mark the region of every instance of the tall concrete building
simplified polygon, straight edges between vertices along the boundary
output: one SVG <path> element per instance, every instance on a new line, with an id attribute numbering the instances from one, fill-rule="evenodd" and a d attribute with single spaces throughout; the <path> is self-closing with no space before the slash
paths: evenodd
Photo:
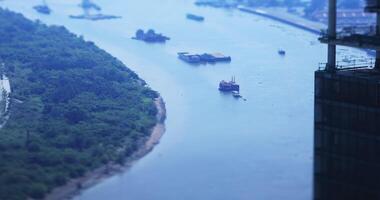
<path id="1" fill-rule="evenodd" d="M 315 138 L 314 151 L 314 200 L 380 200 L 380 13 L 380 0 L 367 0 L 366 12 L 377 13 L 377 23 L 376 30 L 367 34 L 336 34 L 336 0 L 329 0 L 329 27 L 326 35 L 322 36 L 320 40 L 328 45 L 328 61 L 325 67 L 315 72 L 315 115 L 314 134 Z M 359 48 L 377 50 L 376 59 L 372 66 L 371 62 L 348 66 L 339 66 L 336 62 L 336 45 L 342 45 Z"/>

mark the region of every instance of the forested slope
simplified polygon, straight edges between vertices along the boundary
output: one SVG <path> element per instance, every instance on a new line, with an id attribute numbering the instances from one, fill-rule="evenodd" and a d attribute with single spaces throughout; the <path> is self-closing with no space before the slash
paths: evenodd
<path id="1" fill-rule="evenodd" d="M 48 26 L 25 19 L 22 15 L 0 9 L 0 61 L 5 63 L 5 71 L 11 82 L 12 91 L 11 96 L 10 119 L 4 128 L 0 130 L 0 198 L 5 200 L 24 199 L 28 197 L 41 198 L 53 188 L 65 184 L 68 179 L 81 176 L 87 171 L 95 168 L 111 160 L 122 162 L 123 158 L 131 154 L 138 146 L 138 142 L 149 134 L 151 128 L 156 122 L 155 115 L 157 111 L 153 101 L 157 97 L 157 93 L 148 88 L 141 79 L 118 60 L 99 48 L 91 42 L 87 42 L 59 26 Z"/>

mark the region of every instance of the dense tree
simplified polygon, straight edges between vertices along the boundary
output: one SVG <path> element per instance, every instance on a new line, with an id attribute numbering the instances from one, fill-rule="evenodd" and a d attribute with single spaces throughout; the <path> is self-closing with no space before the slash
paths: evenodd
<path id="1" fill-rule="evenodd" d="M 157 97 L 157 93 L 148 88 L 141 79 L 118 60 L 89 42 L 67 31 L 64 27 L 43 25 L 39 22 L 31 22 L 19 14 L 0 9 L 0 61 L 6 64 L 6 74 L 10 78 L 12 88 L 10 118 L 4 128 L 0 130 L 0 199 L 15 200 L 31 198 L 40 199 L 53 188 L 66 183 L 68 179 L 81 176 L 86 172 L 110 161 L 122 162 L 124 156 L 130 156 L 137 148 L 139 143 L 149 135 L 149 131 L 156 122 L 155 115 L 157 111 L 153 101 Z"/>

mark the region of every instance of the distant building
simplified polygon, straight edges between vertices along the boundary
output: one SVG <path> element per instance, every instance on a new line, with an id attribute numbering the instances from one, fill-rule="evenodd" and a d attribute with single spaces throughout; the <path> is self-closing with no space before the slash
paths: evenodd
<path id="1" fill-rule="evenodd" d="M 376 22 L 376 15 L 371 13 L 367 13 L 362 10 L 364 9 L 341 9 L 337 11 L 337 28 L 339 29 L 350 26 L 363 27 L 374 26 Z M 313 20 L 326 24 L 328 23 L 328 13 L 325 9 L 325 11 L 317 11 L 312 14 L 311 17 Z"/>

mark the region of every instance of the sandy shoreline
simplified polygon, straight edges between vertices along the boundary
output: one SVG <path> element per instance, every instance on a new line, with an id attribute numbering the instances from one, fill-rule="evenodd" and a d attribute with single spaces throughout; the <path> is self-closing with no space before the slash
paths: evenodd
<path id="1" fill-rule="evenodd" d="M 98 168 L 85 174 L 85 176 L 76 179 L 72 179 L 66 183 L 66 185 L 56 188 L 43 199 L 48 200 L 68 200 L 73 198 L 77 195 L 82 191 L 91 187 L 99 183 L 103 180 L 114 175 L 122 172 L 130 168 L 137 161 L 152 151 L 155 145 L 158 144 L 165 131 L 165 127 L 164 122 L 166 117 L 166 113 L 165 104 L 162 98 L 158 97 L 154 102 L 157 108 L 158 112 L 156 116 L 157 120 L 156 125 L 152 129 L 150 137 L 145 139 L 144 140 L 137 151 L 130 157 L 126 161 L 124 165 L 117 164 L 113 163 Z"/>

